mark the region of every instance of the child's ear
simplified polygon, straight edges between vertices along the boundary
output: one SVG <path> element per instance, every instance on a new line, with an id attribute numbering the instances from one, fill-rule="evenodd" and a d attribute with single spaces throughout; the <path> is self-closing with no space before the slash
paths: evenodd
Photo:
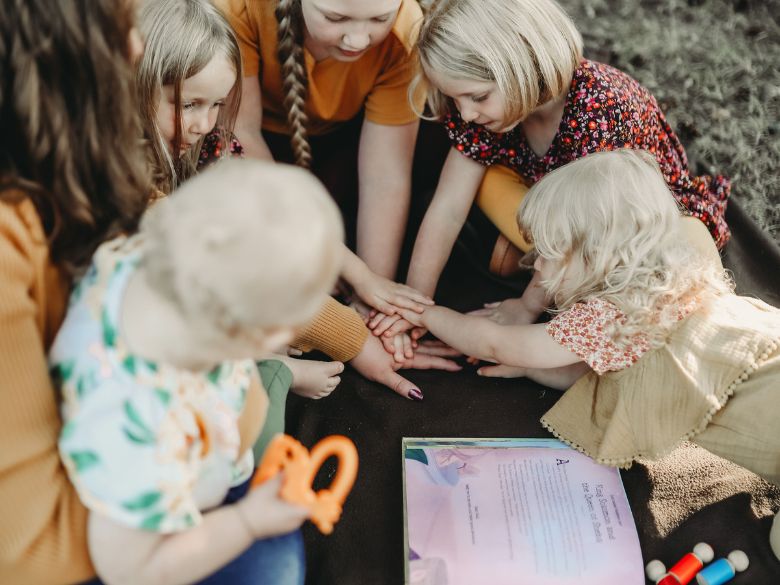
<path id="1" fill-rule="evenodd" d="M 129 32 L 127 41 L 128 45 L 128 56 L 131 63 L 135 64 L 138 62 L 144 51 L 144 41 L 138 27 L 132 27 Z"/>

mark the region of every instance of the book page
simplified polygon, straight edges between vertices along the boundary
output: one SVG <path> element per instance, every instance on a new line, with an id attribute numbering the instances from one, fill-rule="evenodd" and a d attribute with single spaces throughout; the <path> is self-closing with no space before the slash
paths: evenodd
<path id="1" fill-rule="evenodd" d="M 408 552 L 408 583 L 416 585 L 472 585 L 482 583 L 496 585 L 513 584 L 554 585 L 614 582 L 639 585 L 644 583 L 643 564 L 637 533 L 618 470 L 604 466 L 554 440 L 507 441 L 465 440 L 420 440 L 404 439 L 406 521 Z"/>

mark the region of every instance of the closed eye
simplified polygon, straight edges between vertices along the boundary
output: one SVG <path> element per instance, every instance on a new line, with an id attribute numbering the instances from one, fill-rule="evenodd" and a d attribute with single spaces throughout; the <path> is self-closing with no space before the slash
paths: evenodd
<path id="1" fill-rule="evenodd" d="M 471 101 L 478 103 L 483 102 L 488 98 L 489 94 L 482 94 L 484 95 L 472 96 L 471 97 Z"/>

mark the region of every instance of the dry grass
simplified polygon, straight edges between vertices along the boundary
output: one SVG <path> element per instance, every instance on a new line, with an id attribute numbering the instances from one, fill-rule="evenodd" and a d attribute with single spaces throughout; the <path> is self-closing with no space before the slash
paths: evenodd
<path id="1" fill-rule="evenodd" d="M 780 0 L 560 0 L 584 34 L 587 57 L 614 65 L 635 77 L 655 95 L 684 144 L 696 173 L 725 174 L 733 179 L 733 195 L 764 230 L 780 242 L 780 120 L 780 27 L 777 20 L 780 15 Z"/>

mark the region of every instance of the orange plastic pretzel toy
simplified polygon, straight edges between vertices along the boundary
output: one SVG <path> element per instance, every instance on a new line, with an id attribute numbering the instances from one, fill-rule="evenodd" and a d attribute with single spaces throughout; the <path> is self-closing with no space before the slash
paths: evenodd
<path id="1" fill-rule="evenodd" d="M 309 508 L 309 517 L 323 534 L 330 534 L 342 511 L 342 506 L 355 481 L 358 467 L 358 454 L 353 442 L 345 436 L 333 435 L 325 438 L 316 444 L 309 453 L 302 444 L 290 436 L 282 434 L 275 437 L 268 446 L 260 466 L 252 482 L 253 487 L 263 483 L 283 470 L 286 475 L 279 495 L 286 501 Z M 315 493 L 312 488 L 315 475 L 325 461 L 332 456 L 338 457 L 338 468 L 334 479 L 330 486 Z"/>

